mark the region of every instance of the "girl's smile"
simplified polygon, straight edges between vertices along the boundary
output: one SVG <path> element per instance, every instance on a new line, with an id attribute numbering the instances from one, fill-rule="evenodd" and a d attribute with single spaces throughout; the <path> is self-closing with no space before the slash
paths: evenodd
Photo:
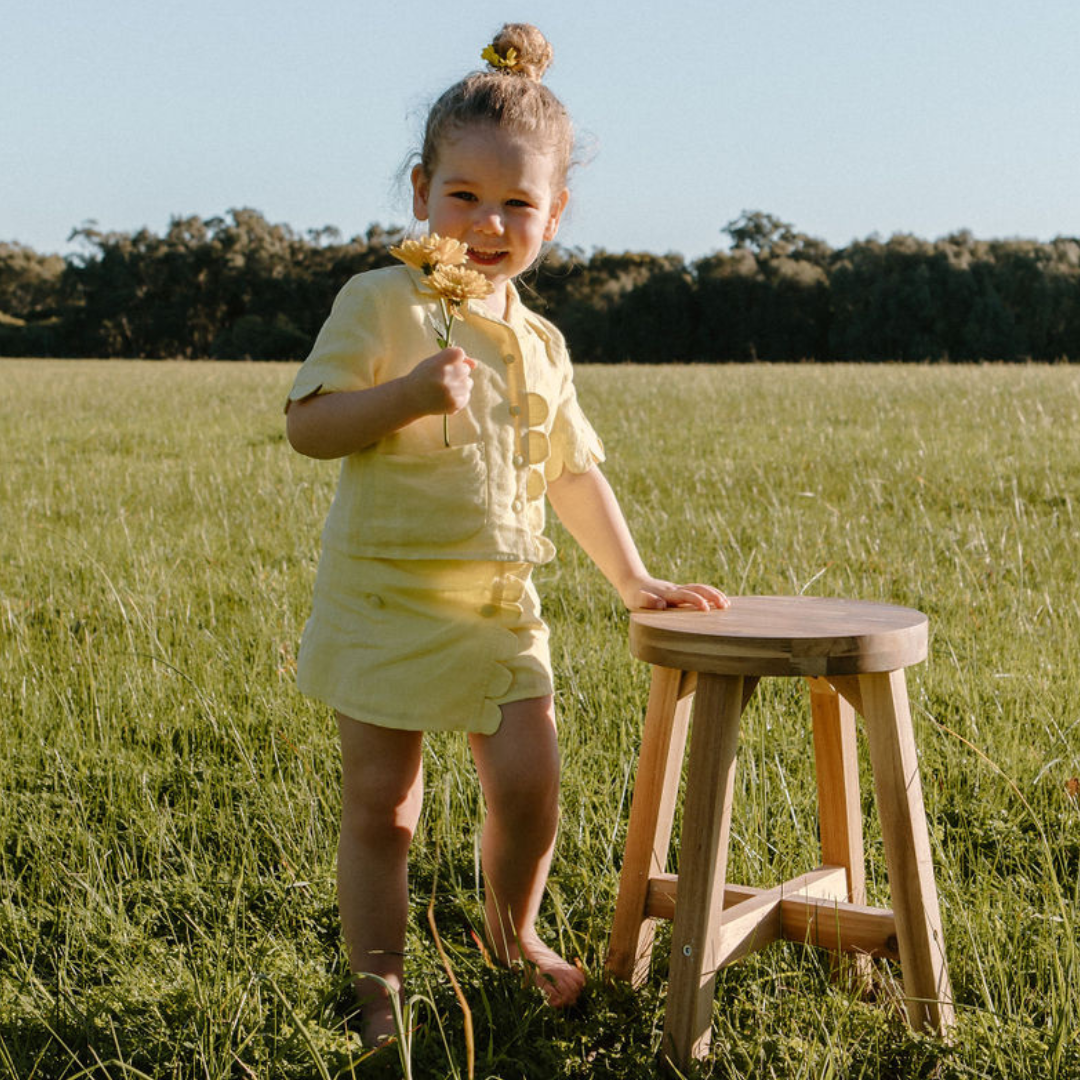
<path id="1" fill-rule="evenodd" d="M 506 283 L 534 264 L 544 243 L 555 238 L 568 195 L 565 189 L 555 191 L 556 160 L 553 154 L 518 135 L 486 122 L 463 128 L 441 143 L 433 175 L 428 178 L 419 165 L 412 172 L 415 218 L 428 222 L 431 231 L 468 244 L 470 265 L 485 275 L 495 288 L 487 302 L 496 313 L 503 314 L 506 301 Z"/>
<path id="2" fill-rule="evenodd" d="M 507 257 L 507 251 L 482 251 L 470 246 L 468 255 L 471 262 L 481 267 L 488 266 L 495 266 L 502 260 Z"/>

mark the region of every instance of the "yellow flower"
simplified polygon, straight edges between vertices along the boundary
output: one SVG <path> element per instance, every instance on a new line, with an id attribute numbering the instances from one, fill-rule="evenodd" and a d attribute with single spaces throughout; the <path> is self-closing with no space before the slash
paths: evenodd
<path id="1" fill-rule="evenodd" d="M 436 234 L 429 234 L 417 240 L 407 239 L 400 245 L 389 249 L 391 255 L 408 265 L 420 270 L 426 275 L 430 275 L 438 268 L 442 266 L 450 267 L 459 266 L 467 260 L 468 246 L 460 241 L 450 238 L 443 238 Z"/>
<path id="2" fill-rule="evenodd" d="M 427 286 L 438 297 L 443 321 L 442 327 L 432 324 L 439 347 L 445 349 L 452 344 L 453 323 L 460 317 L 458 313 L 461 304 L 472 298 L 482 299 L 493 291 L 493 286 L 481 273 L 463 265 L 468 258 L 468 246 L 460 241 L 429 234 L 418 240 L 406 240 L 399 246 L 390 248 L 390 253 L 402 262 L 423 272 Z M 450 447 L 448 415 L 443 415 L 443 435 L 445 446 Z"/>
<path id="3" fill-rule="evenodd" d="M 456 265 L 439 265 L 431 274 L 428 284 L 438 295 L 455 307 L 470 299 L 481 299 L 489 295 L 493 290 L 492 283 L 479 272 L 470 268 Z"/>
<path id="4" fill-rule="evenodd" d="M 488 62 L 492 67 L 499 68 L 507 68 L 511 69 L 517 66 L 518 60 L 518 52 L 513 46 L 507 49 L 505 57 L 499 55 L 496 51 L 493 45 L 489 44 L 481 54 L 481 58 Z"/>

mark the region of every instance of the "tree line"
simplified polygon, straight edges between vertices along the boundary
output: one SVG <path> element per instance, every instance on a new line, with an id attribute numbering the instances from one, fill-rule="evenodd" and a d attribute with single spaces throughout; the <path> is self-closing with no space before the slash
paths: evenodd
<path id="1" fill-rule="evenodd" d="M 965 230 L 931 242 L 905 234 L 860 240 L 837 250 L 767 213 L 749 210 L 724 228 L 730 247 L 689 263 L 679 255 L 556 248 L 520 283 L 527 302 L 560 325 L 577 360 L 609 362 L 837 360 L 856 361 L 1080 360 L 1080 240 L 978 240 Z M 44 255 L 18 243 L 0 242 L 0 355 L 250 359 L 300 359 L 306 354 L 340 287 L 352 274 L 394 263 L 388 249 L 403 238 L 403 230 L 372 225 L 365 235 L 346 240 L 331 226 L 301 234 L 250 209 L 237 209 L 220 218 L 176 217 L 165 232 L 102 232 L 89 225 L 72 233 L 80 249 L 69 256 Z"/>

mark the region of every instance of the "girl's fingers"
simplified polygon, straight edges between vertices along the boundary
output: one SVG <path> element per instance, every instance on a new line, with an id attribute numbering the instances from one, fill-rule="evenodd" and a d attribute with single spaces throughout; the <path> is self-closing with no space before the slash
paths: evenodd
<path id="1" fill-rule="evenodd" d="M 692 587 L 680 587 L 668 598 L 678 606 L 694 608 L 700 610 L 709 610 L 714 604 L 704 595 Z"/>
<path id="2" fill-rule="evenodd" d="M 692 591 L 704 598 L 710 607 L 725 608 L 730 606 L 730 599 L 720 590 L 712 586 L 701 584 L 691 584 L 682 587 L 684 591 Z"/>
<path id="3" fill-rule="evenodd" d="M 723 609 L 730 606 L 730 601 L 724 593 L 714 587 L 701 584 L 693 584 L 682 586 L 672 584 L 656 589 L 642 591 L 645 602 L 643 606 L 650 609 L 662 609 L 673 606 L 694 608 L 698 610 Z"/>
<path id="4" fill-rule="evenodd" d="M 646 610 L 661 610 L 667 607 L 667 605 L 663 598 L 653 593 L 642 591 L 640 595 L 642 601 L 636 607 Z"/>
<path id="5" fill-rule="evenodd" d="M 468 404 L 473 387 L 472 372 L 477 364 L 476 360 L 464 354 L 460 349 L 455 349 L 461 355 L 451 362 L 445 370 L 444 378 L 448 401 L 447 414 L 457 413 Z"/>

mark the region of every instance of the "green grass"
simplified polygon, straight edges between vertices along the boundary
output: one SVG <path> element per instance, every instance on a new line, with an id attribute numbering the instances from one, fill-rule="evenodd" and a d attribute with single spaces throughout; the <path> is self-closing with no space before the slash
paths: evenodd
<path id="1" fill-rule="evenodd" d="M 3 361 L 0 428 L 0 1078 L 291 1078 L 396 1075 L 397 1059 L 365 1060 L 354 1034 L 333 891 L 339 764 L 329 712 L 297 695 L 291 675 L 337 466 L 299 458 L 284 443 L 281 405 L 293 365 Z M 1080 945 L 1077 928 L 1080 810 L 1068 782 L 1080 775 L 1080 371 L 1064 367 L 799 366 L 580 369 L 578 385 L 611 456 L 607 468 L 648 561 L 661 574 L 714 581 L 733 593 L 802 592 L 886 600 L 922 608 L 931 618 L 930 658 L 908 674 L 959 1023 L 950 1045 L 907 1032 L 889 1004 L 891 971 L 881 967 L 882 1003 L 863 1003 L 830 982 L 827 958 L 794 945 L 776 946 L 720 973 L 708 1077 L 1080 1077 Z M 569 1016 L 553 1015 L 511 975 L 485 967 L 470 935 L 480 925 L 476 830 L 482 807 L 463 738 L 427 740 L 428 798 L 413 857 L 415 908 L 409 943 L 413 1076 L 464 1076 L 463 1022 L 423 917 L 434 881 L 439 926 L 476 1021 L 478 1078 L 651 1077 L 662 1028 L 666 960 L 658 948 L 651 981 L 638 993 L 601 980 L 648 677 L 627 655 L 625 618 L 611 590 L 555 526 L 560 557 L 537 574 L 552 626 L 564 767 L 563 822 L 543 925 L 595 975 L 583 1004 Z M 737 783 L 730 875 L 749 884 L 772 884 L 815 864 L 814 788 L 805 697 L 794 683 L 772 680 L 749 707 Z M 867 844 L 871 900 L 888 897 L 879 835 L 867 795 Z"/>

